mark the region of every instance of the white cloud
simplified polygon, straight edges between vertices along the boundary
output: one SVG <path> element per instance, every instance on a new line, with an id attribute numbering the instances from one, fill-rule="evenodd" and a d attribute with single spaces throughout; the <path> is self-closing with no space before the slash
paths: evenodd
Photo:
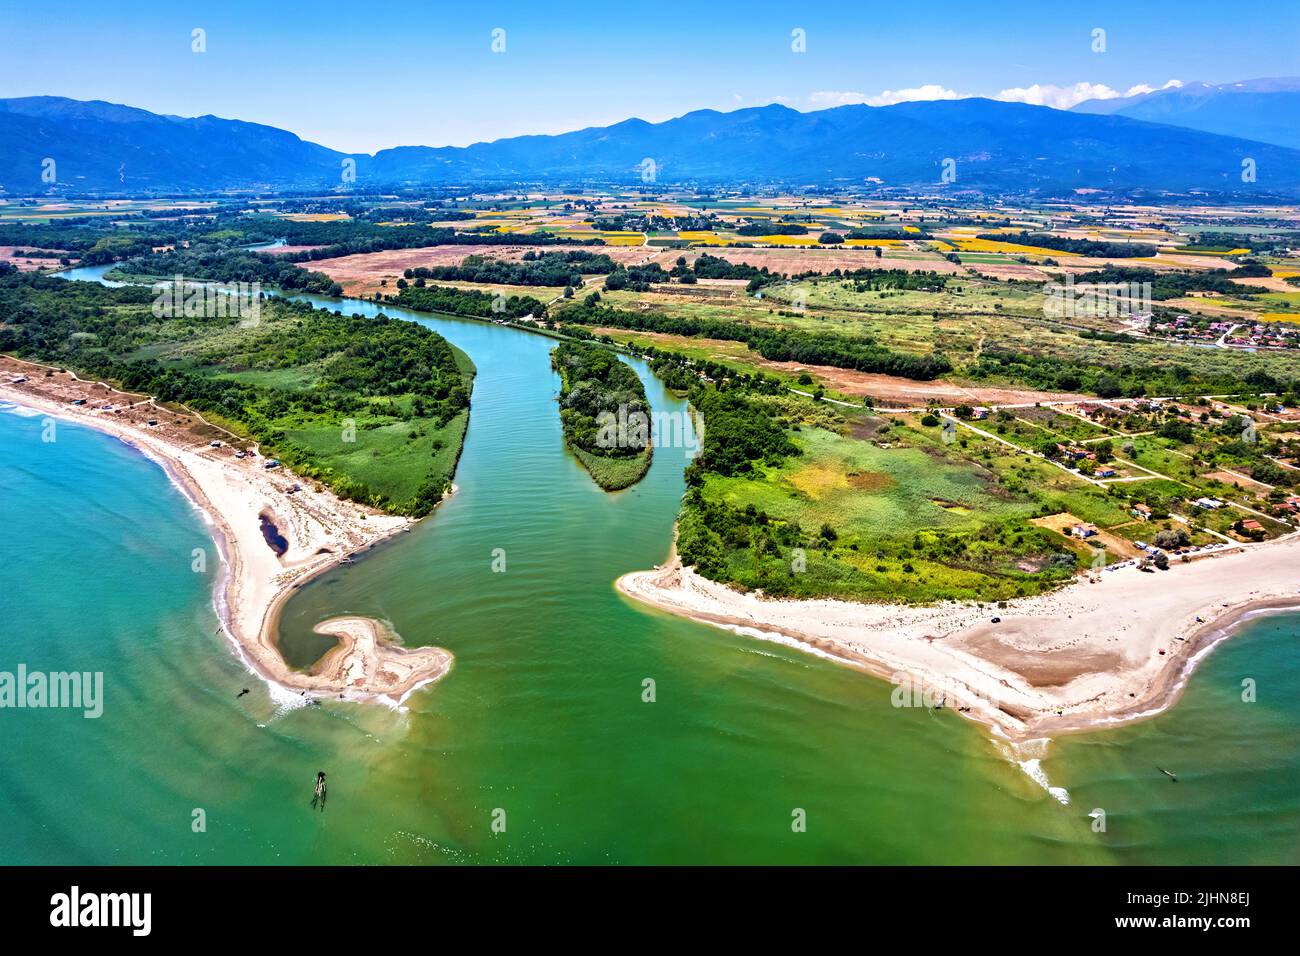
<path id="1" fill-rule="evenodd" d="M 1159 89 L 1180 88 L 1183 81 L 1172 79 L 1159 87 L 1139 83 L 1122 92 L 1102 83 L 1079 82 L 1068 86 L 1045 84 L 1034 84 L 1028 87 L 1004 89 L 992 98 L 999 100 L 1046 106 L 1059 109 L 1068 109 L 1080 102 L 1091 99 L 1107 99 L 1151 93 Z M 809 94 L 808 101 L 813 108 L 818 109 L 854 104 L 866 104 L 872 106 L 885 106 L 904 102 L 963 99 L 977 94 L 958 93 L 939 84 L 925 84 L 918 87 L 896 90 L 885 90 L 875 95 L 854 91 L 817 91 Z"/>
<path id="2" fill-rule="evenodd" d="M 897 90 L 886 90 L 876 95 L 847 91 L 818 91 L 810 94 L 809 101 L 813 106 L 821 108 L 863 103 L 873 106 L 885 106 L 903 102 L 959 99 L 965 96 L 938 84 L 926 84 L 919 87 Z"/>
<path id="3" fill-rule="evenodd" d="M 1078 103 L 1091 99 L 1109 99 L 1122 95 L 1107 85 L 1080 82 L 1071 86 L 1063 87 L 1047 84 L 1034 84 L 1028 87 L 1004 89 L 996 95 L 995 99 L 1013 102 L 1019 102 L 1052 107 L 1058 109 L 1068 109 Z"/>
<path id="4" fill-rule="evenodd" d="M 1068 109 L 1081 102 L 1092 99 L 1110 99 L 1144 94 L 1154 92 L 1157 88 L 1146 84 L 1137 84 L 1122 92 L 1101 83 L 1080 82 L 1069 86 L 1057 86 L 1049 84 L 1035 84 L 1029 87 L 1004 89 L 994 99 L 1047 106 L 1059 109 Z M 1182 87 L 1182 81 L 1170 80 L 1159 89 L 1165 89 Z"/>

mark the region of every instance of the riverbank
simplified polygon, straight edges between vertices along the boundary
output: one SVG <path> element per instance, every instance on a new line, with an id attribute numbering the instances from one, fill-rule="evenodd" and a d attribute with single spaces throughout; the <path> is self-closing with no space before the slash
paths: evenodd
<path id="1" fill-rule="evenodd" d="M 47 368 L 0 356 L 0 400 L 112 434 L 156 462 L 205 518 L 222 558 L 216 563 L 194 553 L 177 556 L 198 570 L 219 575 L 214 587 L 214 604 L 223 627 L 246 665 L 261 678 L 286 690 L 309 695 L 398 703 L 414 690 L 448 673 L 452 655 L 438 647 L 403 649 L 376 623 L 353 617 L 325 633 L 338 634 L 341 642 L 309 672 L 297 672 L 287 666 L 275 642 L 279 610 L 288 597 L 306 582 L 414 525 L 412 520 L 342 500 L 322 486 L 270 463 L 226 431 L 187 411 L 154 404 L 149 397 L 121 392 L 103 383 L 84 381 L 65 371 L 46 376 Z M 282 554 L 271 547 L 262 529 L 269 523 L 284 543 Z"/>
<path id="2" fill-rule="evenodd" d="M 676 556 L 660 568 L 623 575 L 615 584 L 623 595 L 665 611 L 747 635 L 788 644 L 890 680 L 894 706 L 946 706 L 1016 741 L 1121 724 L 1159 714 L 1176 702 L 1196 664 L 1248 614 L 1300 607 L 1300 537 L 1293 536 L 1223 554 L 1212 554 L 1151 574 L 1127 567 L 1084 578 L 1058 591 L 997 606 L 949 603 L 927 606 L 864 604 L 831 600 L 771 600 L 709 581 L 682 565 Z"/>

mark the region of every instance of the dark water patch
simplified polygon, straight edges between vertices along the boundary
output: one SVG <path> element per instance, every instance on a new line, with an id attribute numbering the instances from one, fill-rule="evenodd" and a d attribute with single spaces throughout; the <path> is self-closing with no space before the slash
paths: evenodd
<path id="1" fill-rule="evenodd" d="M 279 531 L 277 527 L 268 515 L 264 513 L 258 516 L 263 537 L 267 544 L 278 557 L 284 555 L 288 549 L 289 542 Z"/>

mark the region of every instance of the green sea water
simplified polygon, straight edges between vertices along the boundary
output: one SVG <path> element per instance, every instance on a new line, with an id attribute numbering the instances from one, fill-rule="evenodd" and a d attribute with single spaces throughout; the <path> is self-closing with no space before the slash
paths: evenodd
<path id="1" fill-rule="evenodd" d="M 563 447 L 546 338 L 495 325 L 413 315 L 468 352 L 478 367 L 469 435 L 456 479 L 460 491 L 413 531 L 308 585 L 287 604 L 281 642 L 289 658 L 306 664 L 323 648 L 310 627 L 341 612 L 385 619 L 407 644 L 444 645 L 457 657 L 449 677 L 409 698 L 404 711 L 275 695 L 247 672 L 221 635 L 210 603 L 216 565 L 194 572 L 193 549 L 216 555 L 202 520 L 157 467 L 117 440 L 73 425 L 58 425 L 56 442 L 41 442 L 41 418 L 0 413 L 0 669 L 103 671 L 106 709 L 96 721 L 72 711 L 0 710 L 0 863 L 1300 863 L 1300 616 L 1254 620 L 1205 660 L 1174 710 L 1143 723 L 1009 751 L 953 713 L 892 708 L 889 685 L 791 648 L 684 621 L 631 604 L 612 588 L 617 575 L 664 560 L 683 483 L 684 449 L 658 447 L 647 479 L 622 494 L 602 493 Z M 637 361 L 656 411 L 685 411 Z M 310 806 L 316 771 L 330 775 L 325 810 Z M 1242 679 L 1257 681 L 1257 701 L 1241 701 Z M 1095 832 L 1091 812 L 1105 810 L 1106 832 Z M 347 311 L 375 312 L 374 306 L 350 301 Z M 654 681 L 654 702 L 643 700 L 646 679 Z"/>

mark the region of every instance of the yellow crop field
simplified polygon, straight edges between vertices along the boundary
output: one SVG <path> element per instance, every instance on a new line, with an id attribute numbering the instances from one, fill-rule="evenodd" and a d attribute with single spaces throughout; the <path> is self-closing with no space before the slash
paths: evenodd
<path id="1" fill-rule="evenodd" d="M 959 238 L 955 240 L 960 252 L 981 252 L 1029 255 L 1060 256 L 1069 254 L 1060 250 L 991 240 Z"/>
<path id="2" fill-rule="evenodd" d="M 1247 248 L 1240 248 L 1224 251 L 1205 250 L 1193 249 L 1185 247 L 1175 247 L 1173 251 L 1180 254 L 1193 255 L 1213 256 L 1222 257 L 1248 254 L 1251 250 Z"/>
<path id="3" fill-rule="evenodd" d="M 724 246 L 729 244 L 729 240 L 710 231 L 687 230 L 678 232 L 678 238 L 694 243 L 713 246 Z"/>
<path id="4" fill-rule="evenodd" d="M 895 239 L 846 239 L 843 244 L 852 247 L 898 247 L 904 245 L 904 241 Z"/>
<path id="5" fill-rule="evenodd" d="M 1294 324 L 1300 324 L 1300 314 L 1294 313 L 1266 312 L 1261 315 L 1261 319 L 1266 322 L 1278 322 Z"/>
<path id="6" fill-rule="evenodd" d="M 638 232 L 616 231 L 599 232 L 592 230 L 562 230 L 557 234 L 563 238 L 585 239 L 602 238 L 607 245 L 624 246 L 634 246 L 643 244 L 645 238 L 643 233 Z"/>
<path id="7" fill-rule="evenodd" d="M 287 214 L 280 216 L 286 220 L 298 222 L 323 222 L 348 220 L 350 217 L 344 214 L 311 214 L 302 213 L 298 214 Z"/>
<path id="8" fill-rule="evenodd" d="M 772 245 L 783 246 L 813 246 L 818 244 L 815 237 L 807 236 L 769 235 L 765 236 L 757 237 L 757 241 Z"/>

